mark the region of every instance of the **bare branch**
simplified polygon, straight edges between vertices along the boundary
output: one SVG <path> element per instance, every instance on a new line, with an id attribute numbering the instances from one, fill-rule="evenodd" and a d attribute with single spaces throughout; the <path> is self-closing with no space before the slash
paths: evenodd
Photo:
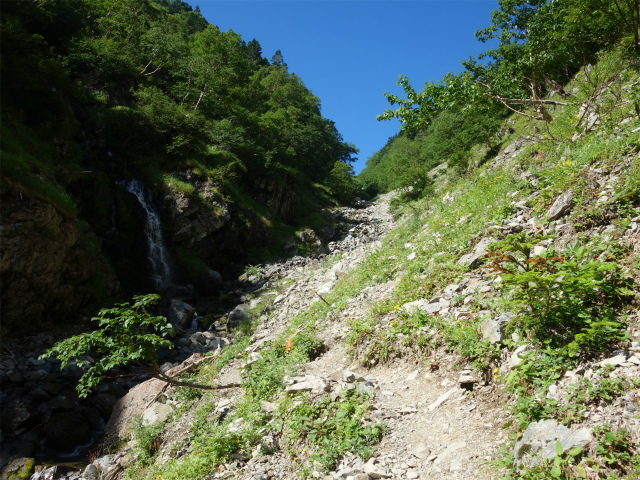
<path id="1" fill-rule="evenodd" d="M 543 118 L 537 117 L 523 112 L 513 108 L 502 99 L 499 97 L 492 96 L 486 93 L 482 94 L 488 97 L 495 99 L 502 103 L 504 106 L 515 113 L 519 114 L 532 119 L 541 121 L 545 119 Z"/>
<path id="2" fill-rule="evenodd" d="M 555 105 L 566 106 L 568 102 L 561 102 L 553 100 L 535 99 L 518 99 L 504 98 L 486 93 L 483 93 L 483 95 L 496 100 L 503 102 L 507 102 L 511 104 L 526 104 L 549 105 Z"/>

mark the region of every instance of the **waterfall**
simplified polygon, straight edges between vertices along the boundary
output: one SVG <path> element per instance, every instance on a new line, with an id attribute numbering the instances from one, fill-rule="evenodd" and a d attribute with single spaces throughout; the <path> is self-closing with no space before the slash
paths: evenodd
<path id="1" fill-rule="evenodd" d="M 150 263 L 153 280 L 156 288 L 161 289 L 171 283 L 171 273 L 168 261 L 168 254 L 163 239 L 160 219 L 153 205 L 150 192 L 140 180 L 126 180 L 124 181 L 118 181 L 117 184 L 123 186 L 129 192 L 136 196 L 140 204 L 146 212 L 146 223 L 144 229 L 147 241 L 148 249 L 148 259 Z"/>

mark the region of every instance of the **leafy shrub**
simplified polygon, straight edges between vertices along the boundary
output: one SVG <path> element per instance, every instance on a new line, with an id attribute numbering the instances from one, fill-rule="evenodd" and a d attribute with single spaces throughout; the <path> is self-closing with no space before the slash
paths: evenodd
<path id="1" fill-rule="evenodd" d="M 111 369 L 132 362 L 148 370 L 147 365 L 158 365 L 156 350 L 162 348 L 172 348 L 171 342 L 164 337 L 173 334 L 173 328 L 164 317 L 151 315 L 148 310 L 161 298 L 157 293 L 134 297 L 133 306 L 127 303 L 117 304 L 114 308 L 103 309 L 92 320 L 98 322 L 100 329 L 71 337 L 57 343 L 39 358 L 45 358 L 54 356 L 61 360 L 61 369 L 67 367 L 72 359 L 76 359 L 79 367 L 90 366 L 79 380 L 77 388 L 80 397 L 86 397 L 100 381 L 103 375 Z M 102 356 L 91 366 L 84 357 L 89 354 Z"/>
<path id="2" fill-rule="evenodd" d="M 381 439 L 386 429 L 382 424 L 364 424 L 362 419 L 370 402 L 369 396 L 353 390 L 347 390 L 339 401 L 334 401 L 328 396 L 293 403 L 283 421 L 284 442 L 290 454 L 294 457 L 303 458 L 308 457 L 320 463 L 327 470 L 333 470 L 345 452 L 354 452 L 367 462 L 373 452 L 373 448 Z M 300 452 L 300 442 L 311 450 L 310 455 L 305 455 L 306 448 Z"/>
<path id="3" fill-rule="evenodd" d="M 621 326 L 614 316 L 619 298 L 625 292 L 619 269 L 615 263 L 589 260 L 587 247 L 575 245 L 570 247 L 561 255 L 556 253 L 553 246 L 538 255 L 533 255 L 533 246 L 549 237 L 530 237 L 524 233 L 510 235 L 503 241 L 493 244 L 490 249 L 490 271 L 501 275 L 509 306 L 518 312 L 508 327 L 517 331 L 533 341 L 543 343 L 554 348 L 563 348 L 570 354 L 601 351 L 609 346 L 612 341 L 622 339 Z"/>

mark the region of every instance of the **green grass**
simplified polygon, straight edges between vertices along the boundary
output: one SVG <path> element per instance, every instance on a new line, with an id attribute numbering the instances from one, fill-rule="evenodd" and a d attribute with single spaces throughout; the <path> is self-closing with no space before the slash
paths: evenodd
<path id="1" fill-rule="evenodd" d="M 350 329 L 345 341 L 353 356 L 366 367 L 400 357 L 429 366 L 434 351 L 443 350 L 456 355 L 460 364 L 471 364 L 497 382 L 504 382 L 513 397 L 512 418 L 520 432 L 534 419 L 555 418 L 569 424 L 581 421 L 584 410 L 581 405 L 609 402 L 638 386 L 633 382 L 609 380 L 581 384 L 566 391 L 566 398 L 556 403 L 535 401 L 536 395 L 544 397 L 549 385 L 559 379 L 581 358 L 607 351 L 624 341 L 625 316 L 636 293 L 623 281 L 611 295 L 595 295 L 592 304 L 579 304 L 592 293 L 588 285 L 574 291 L 565 284 L 563 294 L 556 296 L 560 310 L 531 308 L 533 313 L 561 315 L 545 319 L 557 327 L 558 319 L 572 318 L 572 311 L 584 320 L 596 309 L 615 319 L 611 324 L 582 323 L 566 338 L 576 348 L 551 348 L 543 330 L 530 340 L 520 331 L 520 340 L 508 339 L 501 348 L 482 341 L 477 329 L 484 316 L 447 321 L 437 316 L 402 312 L 400 305 L 418 299 L 429 299 L 450 283 L 457 283 L 466 272 L 455 262 L 484 235 L 503 240 L 487 222 L 499 223 L 515 211 L 512 204 L 539 190 L 528 202 L 542 225 L 547 209 L 559 193 L 571 188 L 576 192 L 574 209 L 568 219 L 584 231 L 611 223 L 614 227 L 609 235 L 577 234 L 571 253 L 582 252 L 577 264 L 586 268 L 595 261 L 603 265 L 608 261 L 635 272 L 640 266 L 632 252 L 617 241 L 632 216 L 640 214 L 640 133 L 631 131 L 636 123 L 616 124 L 633 113 L 631 104 L 614 109 L 601 127 L 574 140 L 576 116 L 574 107 L 553 110 L 554 121 L 549 126 L 517 116 L 504 122 L 514 131 L 503 140 L 502 148 L 528 135 L 535 144 L 524 148 L 517 157 L 499 166 L 490 160 L 463 178 L 448 174 L 437 182 L 437 193 L 407 206 L 399 205 L 400 225 L 384 239 L 380 248 L 370 254 L 326 295 L 327 304 L 319 301 L 289 320 L 286 330 L 261 351 L 260 358 L 245 370 L 243 395 L 224 422 L 211 421 L 212 402 L 202 400 L 189 436 L 188 452 L 182 459 L 135 472 L 130 478 L 201 478 L 236 453 L 251 454 L 269 430 L 261 430 L 271 423 L 286 432 L 284 447 L 305 476 L 313 460 L 330 469 L 347 450 L 368 458 L 383 432 L 365 429 L 357 406 L 367 399 L 344 398 L 330 405 L 323 397 L 298 403 L 283 400 L 284 375 L 292 375 L 319 350 L 318 331 L 345 317 L 342 313 L 349 299 L 359 295 L 366 287 L 397 280 L 396 287 L 389 297 L 376 303 L 367 317 L 345 319 Z M 514 471 L 506 452 L 498 465 L 509 469 L 511 478 L 546 478 L 560 471 L 567 479 L 581 476 L 569 461 L 590 459 L 602 472 L 630 474 L 639 467 L 632 461 L 638 448 L 629 442 L 623 431 L 601 430 L 595 452 L 573 452 L 573 457 L 560 456 L 558 461 L 530 471 Z M 496 313 L 517 308 L 518 294 L 545 282 L 541 271 L 537 282 L 520 282 L 520 277 L 502 283 L 502 299 L 477 296 L 471 305 L 473 314 L 484 308 Z M 597 187 L 587 171 L 593 167 L 608 171 L 620 167 L 620 179 L 608 204 L 598 203 Z M 533 342 L 536 347 L 509 376 L 499 373 L 500 357 L 524 342 Z M 273 225 L 274 246 L 290 237 L 303 225 L 320 224 L 321 218 L 310 218 L 288 227 L 264 215 Z M 234 346 L 224 352 L 216 366 L 243 354 L 241 348 Z M 333 418 L 332 425 L 315 430 L 308 418 Z M 278 401 L 276 412 L 269 414 L 259 408 L 261 400 Z M 586 101 L 593 90 L 579 84 L 576 102 Z M 531 172 L 540 182 L 535 187 L 522 178 L 523 172 Z M 631 77 L 625 73 L 614 87 L 624 91 Z M 242 205 L 264 213 L 247 195 Z M 230 423 L 244 421 L 241 430 L 229 433 Z M 337 417 L 340 411 L 356 416 L 356 422 Z M 199 372 L 211 380 L 219 367 Z M 356 432 L 354 442 L 343 441 L 351 428 Z M 277 251 L 258 251 L 255 258 L 263 258 Z M 482 150 L 477 148 L 475 160 L 482 161 Z M 248 345 L 247 336 L 241 336 L 239 345 Z M 321 437 L 329 438 L 332 445 L 323 445 Z M 412 251 L 417 255 L 413 260 L 406 259 Z M 566 283 L 571 281 L 571 272 L 565 274 Z M 562 304 L 563 297 L 576 302 Z M 452 200 L 442 200 L 446 193 Z"/>

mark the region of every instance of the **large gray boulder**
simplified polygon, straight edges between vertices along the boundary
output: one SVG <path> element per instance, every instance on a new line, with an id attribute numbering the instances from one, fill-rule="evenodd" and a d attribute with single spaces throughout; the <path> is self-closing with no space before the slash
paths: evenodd
<path id="1" fill-rule="evenodd" d="M 547 214 L 548 219 L 550 222 L 558 219 L 567 214 L 570 210 L 572 205 L 573 199 L 573 192 L 571 189 L 559 196 L 549 210 Z"/>
<path id="2" fill-rule="evenodd" d="M 494 240 L 490 238 L 485 237 L 478 243 L 470 253 L 464 255 L 458 260 L 457 264 L 463 267 L 470 268 L 476 268 L 481 265 L 482 260 L 487 254 L 487 249 L 490 244 L 494 242 Z"/>
<path id="3" fill-rule="evenodd" d="M 184 330 L 189 328 L 194 317 L 195 312 L 195 308 L 182 301 L 173 301 L 170 306 L 167 315 L 167 319 L 176 329 Z"/>
<path id="4" fill-rule="evenodd" d="M 575 431 L 558 424 L 553 420 L 543 420 L 538 422 L 532 422 L 527 428 L 520 439 L 516 443 L 514 449 L 514 465 L 520 465 L 533 466 L 538 464 L 542 460 L 552 460 L 556 455 L 556 442 L 560 442 L 564 453 L 578 446 L 582 447 L 592 440 L 592 436 L 590 430 L 585 428 Z"/>
<path id="5" fill-rule="evenodd" d="M 133 419 L 137 416 L 141 416 L 148 406 L 161 392 L 165 388 L 166 383 L 160 380 L 154 379 L 146 381 L 130 390 L 127 394 L 118 401 L 108 422 L 105 428 L 105 446 L 110 446 L 122 439 L 126 439 L 132 427 Z"/>

